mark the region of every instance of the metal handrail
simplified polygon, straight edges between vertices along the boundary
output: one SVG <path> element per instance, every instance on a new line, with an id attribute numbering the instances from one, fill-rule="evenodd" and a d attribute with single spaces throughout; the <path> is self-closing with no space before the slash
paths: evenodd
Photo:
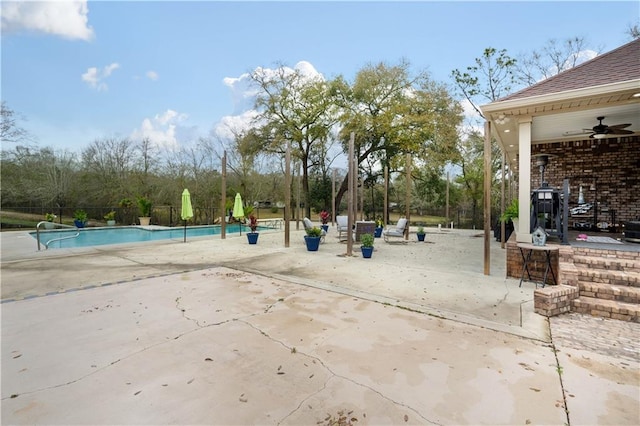
<path id="1" fill-rule="evenodd" d="M 40 236 L 40 227 L 46 223 L 53 223 L 54 227 L 67 228 L 78 229 L 77 227 L 58 223 L 45 221 L 42 221 L 37 224 L 36 229 L 36 235 L 38 251 L 42 250 L 41 249 Z M 76 238 L 80 235 L 79 231 L 73 235 L 57 238 L 50 240 L 43 244 L 47 250 L 48 249 L 48 245 L 53 242 L 72 238 Z"/>

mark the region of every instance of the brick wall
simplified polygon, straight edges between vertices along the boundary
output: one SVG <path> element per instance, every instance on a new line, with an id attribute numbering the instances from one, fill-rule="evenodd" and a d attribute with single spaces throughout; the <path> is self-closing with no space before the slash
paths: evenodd
<path id="1" fill-rule="evenodd" d="M 582 184 L 586 202 L 593 203 L 596 195 L 600 208 L 607 207 L 616 214 L 616 222 L 620 224 L 640 217 L 640 136 L 560 142 L 548 144 L 532 145 L 532 155 L 541 153 L 557 155 L 550 159 L 545 171 L 545 180 L 553 187 L 561 189 L 565 178 L 569 179 L 571 193 L 569 202 L 570 207 L 577 205 L 580 184 Z M 532 163 L 532 189 L 540 187 L 540 174 L 533 158 Z M 598 213 L 598 221 L 611 221 L 610 213 Z M 590 189 L 592 184 L 595 184 L 596 191 Z"/>
<path id="2" fill-rule="evenodd" d="M 521 278 L 523 269 L 524 262 L 520 251 L 515 240 L 515 233 L 513 233 L 506 244 L 506 259 L 507 267 L 506 276 L 519 279 Z M 542 251 L 534 251 L 528 265 L 528 269 L 531 276 L 531 280 L 542 284 L 546 267 L 546 254 Z M 556 282 L 560 284 L 559 271 L 559 251 L 555 251 L 551 253 L 551 266 L 556 278 Z M 552 275 L 550 270 L 547 276 L 546 285 L 554 284 Z M 524 275 L 524 280 L 529 280 L 526 271 Z M 525 256 L 528 254 L 525 250 Z"/>

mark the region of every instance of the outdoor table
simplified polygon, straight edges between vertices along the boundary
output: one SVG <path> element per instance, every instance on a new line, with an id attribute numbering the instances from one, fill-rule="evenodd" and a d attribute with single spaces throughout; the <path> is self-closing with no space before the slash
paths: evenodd
<path id="1" fill-rule="evenodd" d="M 257 219 L 258 224 L 264 226 L 276 229 L 282 229 L 283 223 L 284 223 L 284 219 L 280 218 L 271 218 L 267 219 Z"/>
<path id="2" fill-rule="evenodd" d="M 518 243 L 517 246 L 519 248 L 523 261 L 523 268 L 519 285 L 521 287 L 525 272 L 526 271 L 529 281 L 531 281 L 531 277 L 528 265 L 534 251 L 541 251 L 545 253 L 546 263 L 545 271 L 542 283 L 542 287 L 545 287 L 548 272 L 550 271 L 554 282 L 557 286 L 557 282 L 551 263 L 551 253 L 559 251 L 559 245 L 550 245 L 538 246 L 531 243 Z M 537 288 L 539 282 L 535 282 Z M 525 251 L 527 251 L 526 257 L 525 255 Z"/>
<path id="3" fill-rule="evenodd" d="M 360 242 L 360 236 L 363 234 L 368 234 L 375 235 L 375 229 L 376 225 L 375 221 L 356 221 L 355 238 L 355 242 Z"/>

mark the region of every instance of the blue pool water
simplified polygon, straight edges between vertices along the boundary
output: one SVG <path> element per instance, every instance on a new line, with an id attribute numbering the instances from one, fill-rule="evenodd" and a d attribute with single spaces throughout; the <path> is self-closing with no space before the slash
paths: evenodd
<path id="1" fill-rule="evenodd" d="M 152 241 L 168 239 L 184 240 L 184 227 L 180 227 L 161 229 L 149 229 L 125 226 L 124 227 L 91 228 L 64 230 L 40 231 L 40 238 L 41 245 L 58 238 L 72 236 L 79 232 L 79 237 L 51 242 L 47 248 L 72 248 L 126 243 Z M 220 235 L 220 225 L 202 226 L 187 227 L 187 242 L 190 237 Z M 226 225 L 226 235 L 239 234 L 239 224 Z M 29 234 L 35 239 L 36 231 Z M 246 226 L 242 230 L 243 235 L 247 230 Z"/>

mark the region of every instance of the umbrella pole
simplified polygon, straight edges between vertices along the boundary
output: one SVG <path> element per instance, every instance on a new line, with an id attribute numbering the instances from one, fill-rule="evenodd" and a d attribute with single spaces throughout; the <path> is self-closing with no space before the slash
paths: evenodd
<path id="1" fill-rule="evenodd" d="M 187 226 L 187 222 L 188 221 L 184 220 L 184 241 L 182 242 L 186 242 L 186 234 Z"/>

